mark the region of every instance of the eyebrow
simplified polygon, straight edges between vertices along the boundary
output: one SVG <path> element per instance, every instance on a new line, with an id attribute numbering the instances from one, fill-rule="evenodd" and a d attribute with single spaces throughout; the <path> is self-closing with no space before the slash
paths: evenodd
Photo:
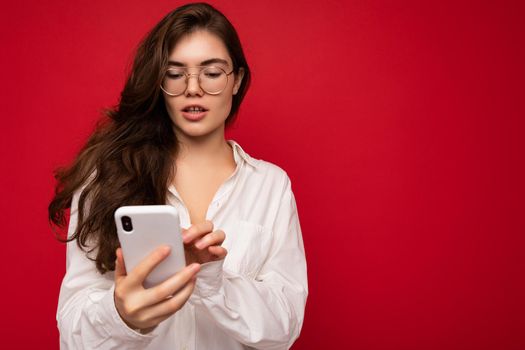
<path id="1" fill-rule="evenodd" d="M 221 64 L 225 64 L 223 65 L 229 66 L 227 61 L 223 59 L 219 58 L 212 58 L 201 62 L 200 65 L 203 66 L 220 63 Z M 172 60 L 168 61 L 168 65 L 180 67 L 186 67 L 186 64 L 176 61 L 170 61 Z"/>

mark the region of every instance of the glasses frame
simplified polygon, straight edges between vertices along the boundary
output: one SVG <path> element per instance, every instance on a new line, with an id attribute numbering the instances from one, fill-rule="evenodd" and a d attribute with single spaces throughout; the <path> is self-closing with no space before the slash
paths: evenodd
<path id="1" fill-rule="evenodd" d="M 197 75 L 197 79 L 199 87 L 201 90 L 210 95 L 217 95 L 223 92 L 228 84 L 229 75 L 230 75 L 234 72 L 234 68 L 230 73 L 226 73 L 225 69 L 219 66 L 196 66 L 193 68 L 201 68 L 198 73 L 189 73 L 186 71 L 182 71 L 185 75 L 185 81 L 186 87 L 180 94 L 174 94 L 167 92 L 163 87 L 161 82 L 160 86 L 161 90 L 165 92 L 168 95 L 174 97 L 179 96 L 185 93 L 188 87 L 189 78 L 193 75 Z M 214 68 L 222 70 L 226 75 L 226 84 L 224 88 L 219 92 L 211 93 L 202 88 L 200 75 L 203 70 L 209 68 Z M 173 69 L 183 70 L 187 67 L 171 67 L 167 68 L 163 78 L 163 82 L 166 77 L 167 72 Z M 190 66 L 186 68 L 191 68 Z"/>

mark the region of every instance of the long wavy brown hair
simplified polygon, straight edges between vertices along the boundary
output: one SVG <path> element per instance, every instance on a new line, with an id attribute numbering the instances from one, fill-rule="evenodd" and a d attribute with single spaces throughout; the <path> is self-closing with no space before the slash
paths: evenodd
<path id="1" fill-rule="evenodd" d="M 233 122 L 250 84 L 250 72 L 236 30 L 223 14 L 207 3 L 191 3 L 177 8 L 168 14 L 146 35 L 137 48 L 133 64 L 117 105 L 104 111 L 102 119 L 70 166 L 57 169 L 54 174 L 57 181 L 54 197 L 48 206 L 49 218 L 52 227 L 64 228 L 67 224 L 67 210 L 71 207 L 73 195 L 81 190 L 78 205 L 78 219 L 76 229 L 69 237 L 64 237 L 55 230 L 57 239 L 65 243 L 76 239 L 79 247 L 87 253 L 96 252 L 96 258 L 89 258 L 96 262 L 96 267 L 102 274 L 115 268 L 116 249 L 120 246 L 113 217 L 116 208 L 125 205 L 165 204 L 168 186 L 174 175 L 174 161 L 179 149 L 172 122 L 166 109 L 160 85 L 168 65 L 169 54 L 180 38 L 197 30 L 206 30 L 222 39 L 232 60 L 234 72 L 238 75 L 240 67 L 244 69 L 244 76 L 237 94 L 233 95 L 231 109 L 225 123 L 227 127 Z"/>

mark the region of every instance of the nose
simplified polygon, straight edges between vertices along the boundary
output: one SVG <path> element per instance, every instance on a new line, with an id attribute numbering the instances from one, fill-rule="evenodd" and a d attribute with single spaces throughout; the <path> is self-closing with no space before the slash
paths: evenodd
<path id="1" fill-rule="evenodd" d="M 199 73 L 194 73 L 192 74 L 188 74 L 187 79 L 187 87 L 185 93 L 186 96 L 190 96 L 197 95 L 202 96 L 203 92 L 200 86 L 199 79 Z"/>

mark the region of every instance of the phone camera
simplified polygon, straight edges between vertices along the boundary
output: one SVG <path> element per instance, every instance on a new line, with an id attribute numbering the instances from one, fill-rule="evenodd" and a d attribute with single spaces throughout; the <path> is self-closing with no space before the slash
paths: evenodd
<path id="1" fill-rule="evenodd" d="M 131 218 L 128 216 L 124 216 L 120 218 L 122 219 L 121 220 L 124 231 L 129 232 L 131 232 L 133 229 Z"/>

